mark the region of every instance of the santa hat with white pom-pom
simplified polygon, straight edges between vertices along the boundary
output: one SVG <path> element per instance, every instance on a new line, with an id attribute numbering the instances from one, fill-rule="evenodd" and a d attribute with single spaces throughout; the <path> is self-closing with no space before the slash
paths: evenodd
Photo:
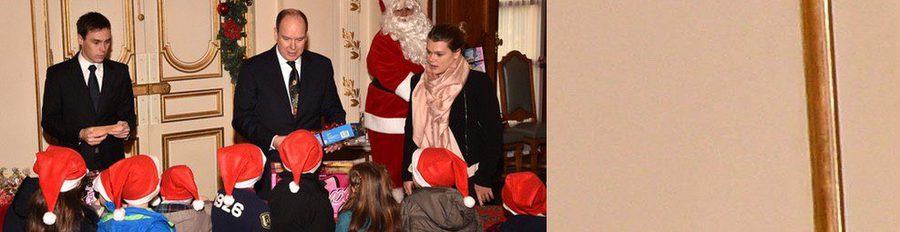
<path id="1" fill-rule="evenodd" d="M 55 224 L 57 216 L 54 212 L 56 204 L 60 194 L 75 189 L 87 172 L 86 165 L 80 154 L 70 148 L 51 146 L 46 151 L 37 153 L 35 162 L 33 166 L 34 172 L 38 175 L 40 188 L 47 205 L 47 210 L 44 214 L 42 220 L 44 224 L 49 225 Z"/>
<path id="2" fill-rule="evenodd" d="M 279 149 L 279 154 L 286 170 L 292 172 L 293 179 L 289 184 L 289 188 L 292 193 L 297 193 L 300 187 L 301 175 L 305 173 L 311 173 L 316 171 L 320 165 L 323 155 L 322 147 L 316 138 L 311 132 L 304 130 L 298 130 L 289 134 L 280 145 Z"/>
<path id="3" fill-rule="evenodd" d="M 150 202 L 160 192 L 159 181 L 160 171 L 161 167 L 157 158 L 149 155 L 137 155 L 120 160 L 101 173 L 94 181 L 93 185 L 95 189 L 105 200 L 114 204 L 115 208 L 113 212 L 114 220 L 119 221 L 124 220 L 125 214 L 123 203 L 131 205 L 138 205 Z"/>
<path id="4" fill-rule="evenodd" d="M 463 204 L 471 209 L 476 204 L 475 200 L 469 195 L 467 166 L 466 162 L 449 150 L 442 148 L 426 148 L 416 150 L 412 155 L 410 169 L 414 181 L 421 186 L 426 187 L 455 187 L 463 195 Z"/>
<path id="5" fill-rule="evenodd" d="M 258 147 L 252 144 L 245 143 L 224 147 L 217 150 L 217 163 L 219 168 L 219 172 L 222 179 L 225 195 L 223 200 L 225 204 L 229 206 L 234 204 L 235 200 L 232 194 L 235 188 L 252 188 L 257 181 L 261 178 L 266 161 L 266 157 Z"/>
<path id="6" fill-rule="evenodd" d="M 170 167 L 163 172 L 160 183 L 160 196 L 153 203 L 154 206 L 158 205 L 162 202 L 167 201 L 178 201 L 193 200 L 191 206 L 197 211 L 202 210 L 204 206 L 204 202 L 200 198 L 195 182 L 193 173 L 190 168 L 184 165 L 180 165 L 176 166 Z"/>

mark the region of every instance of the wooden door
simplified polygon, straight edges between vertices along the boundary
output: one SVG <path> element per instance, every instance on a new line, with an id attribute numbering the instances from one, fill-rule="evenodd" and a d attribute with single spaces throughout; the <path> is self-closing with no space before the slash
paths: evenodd
<path id="1" fill-rule="evenodd" d="M 498 8 L 499 2 L 496 0 L 437 0 L 432 2 L 435 14 L 435 24 L 447 24 L 459 26 L 467 35 L 466 42 L 468 47 L 484 47 L 484 52 L 486 73 L 495 82 L 497 74 L 497 46 L 503 43 L 499 41 L 497 32 L 498 26 Z"/>

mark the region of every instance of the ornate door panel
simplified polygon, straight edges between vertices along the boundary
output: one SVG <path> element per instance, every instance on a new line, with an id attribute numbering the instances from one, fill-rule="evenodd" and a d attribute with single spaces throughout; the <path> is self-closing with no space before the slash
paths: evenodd
<path id="1" fill-rule="evenodd" d="M 138 62 L 145 65 L 147 74 L 137 82 L 152 86 L 170 86 L 170 91 L 159 94 L 151 94 L 138 97 L 138 104 L 145 113 L 140 114 L 141 126 L 140 130 L 141 146 L 149 148 L 141 151 L 160 156 L 164 166 L 186 165 L 192 168 L 201 196 L 213 197 L 217 187 L 217 169 L 215 159 L 215 150 L 231 142 L 233 131 L 230 125 L 232 88 L 229 75 L 224 71 L 220 60 L 217 36 L 219 29 L 219 17 L 215 10 L 218 0 L 181 1 L 165 0 L 144 0 L 142 7 L 144 40 L 138 45 L 145 51 L 138 58 Z"/>

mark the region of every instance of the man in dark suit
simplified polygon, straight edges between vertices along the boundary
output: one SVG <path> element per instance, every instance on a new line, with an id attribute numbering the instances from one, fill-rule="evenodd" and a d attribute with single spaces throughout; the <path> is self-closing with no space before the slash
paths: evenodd
<path id="1" fill-rule="evenodd" d="M 103 170 L 124 157 L 124 141 L 129 138 L 131 128 L 135 126 L 134 100 L 128 66 L 108 59 L 112 40 L 109 20 L 99 13 L 90 12 L 78 18 L 77 25 L 80 52 L 72 58 L 48 68 L 44 88 L 41 125 L 45 133 L 58 140 L 61 146 L 69 147 L 79 152 L 86 162 L 88 168 L 92 170 Z"/>
<path id="2" fill-rule="evenodd" d="M 307 40 L 307 18 L 301 11 L 294 9 L 285 9 L 278 14 L 275 27 L 276 46 L 265 52 L 244 61 L 235 89 L 234 102 L 234 116 L 232 125 L 237 132 L 262 149 L 268 158 L 262 179 L 256 185 L 257 193 L 266 200 L 271 189 L 271 162 L 281 162 L 277 149 L 286 135 L 297 129 L 318 130 L 322 128 L 323 122 L 327 124 L 334 123 L 341 124 L 345 123 L 345 114 L 336 89 L 332 64 L 329 58 L 310 51 L 305 51 Z M 340 148 L 340 143 L 325 148 L 328 153 Z"/>

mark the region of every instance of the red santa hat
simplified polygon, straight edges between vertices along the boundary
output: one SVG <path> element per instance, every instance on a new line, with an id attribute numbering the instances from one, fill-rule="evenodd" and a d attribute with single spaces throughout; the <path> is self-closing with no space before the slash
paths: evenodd
<path id="1" fill-rule="evenodd" d="M 381 12 L 384 13 L 386 8 L 385 9 L 385 5 L 384 0 L 379 0 L 379 4 Z"/>
<path id="2" fill-rule="evenodd" d="M 80 182 L 87 172 L 87 168 L 85 163 L 80 154 L 74 150 L 64 147 L 50 146 L 46 151 L 36 153 L 36 159 L 32 168 L 39 178 L 39 183 L 41 191 L 46 202 L 47 210 L 44 214 L 42 220 L 44 224 L 49 225 L 55 224 L 57 216 L 54 212 L 60 192 L 67 192 L 79 186 Z"/>
<path id="3" fill-rule="evenodd" d="M 466 162 L 450 151 L 444 148 L 428 148 L 416 150 L 413 154 L 411 162 L 413 179 L 416 183 L 424 187 L 451 187 L 455 186 L 464 197 L 464 204 L 470 208 L 475 206 L 475 200 L 469 195 L 467 166 Z"/>
<path id="4" fill-rule="evenodd" d="M 153 203 L 154 206 L 159 205 L 163 201 L 180 201 L 193 199 L 192 204 L 193 208 L 198 211 L 203 209 L 204 205 L 203 201 L 200 199 L 192 171 L 187 165 L 179 165 L 177 166 L 170 167 L 162 173 L 160 184 L 160 193 L 158 198 Z"/>
<path id="5" fill-rule="evenodd" d="M 222 179 L 225 196 L 223 200 L 226 205 L 232 205 L 235 200 L 232 194 L 235 188 L 251 188 L 261 177 L 266 162 L 266 158 L 262 151 L 256 146 L 252 144 L 245 143 L 224 147 L 217 150 L 217 161 L 220 175 Z"/>
<path id="6" fill-rule="evenodd" d="M 517 172 L 506 175 L 505 184 L 501 193 L 504 208 L 516 215 L 522 214 L 536 216 L 546 216 L 546 188 L 543 182 L 532 172 Z"/>
<path id="7" fill-rule="evenodd" d="M 322 146 L 311 132 L 304 130 L 298 130 L 289 134 L 280 145 L 279 150 L 280 156 L 285 168 L 293 174 L 293 181 L 289 183 L 289 188 L 292 193 L 298 193 L 302 174 L 314 172 L 320 165 L 323 154 Z"/>
<path id="8" fill-rule="evenodd" d="M 160 169 L 161 167 L 157 158 L 153 156 L 145 155 L 137 155 L 120 160 L 101 173 L 94 181 L 93 185 L 96 191 L 106 200 L 114 204 L 116 209 L 113 211 L 114 220 L 119 221 L 124 220 L 125 212 L 123 206 L 123 202 L 128 204 L 135 205 L 147 203 L 155 197 L 160 190 L 159 184 Z"/>

